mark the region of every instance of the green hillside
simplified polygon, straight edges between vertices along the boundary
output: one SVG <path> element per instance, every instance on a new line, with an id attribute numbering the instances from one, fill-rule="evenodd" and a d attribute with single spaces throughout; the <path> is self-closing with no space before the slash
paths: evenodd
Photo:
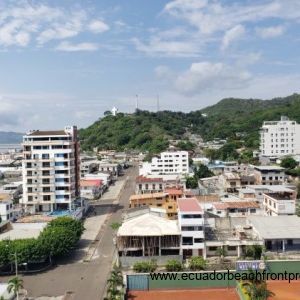
<path id="1" fill-rule="evenodd" d="M 161 151 L 167 147 L 169 138 L 176 139 L 182 139 L 184 133 L 188 131 L 194 133 L 200 134 L 206 141 L 215 138 L 227 138 L 231 140 L 241 139 L 236 136 L 242 136 L 243 142 L 245 146 L 254 148 L 258 146 L 258 130 L 261 126 L 263 121 L 268 120 L 279 120 L 281 115 L 285 115 L 300 123 L 300 95 L 296 94 L 284 98 L 277 98 L 270 100 L 244 99 L 236 99 L 232 98 L 224 99 L 214 105 L 201 110 L 195 111 L 188 113 L 165 111 L 157 112 L 139 111 L 134 114 L 119 114 L 115 117 L 111 116 L 106 116 L 100 119 L 87 128 L 80 130 L 80 138 L 82 141 L 82 148 L 86 150 L 96 146 L 102 149 L 116 149 L 120 150 L 129 149 L 133 149 L 148 150 L 153 153 Z"/>

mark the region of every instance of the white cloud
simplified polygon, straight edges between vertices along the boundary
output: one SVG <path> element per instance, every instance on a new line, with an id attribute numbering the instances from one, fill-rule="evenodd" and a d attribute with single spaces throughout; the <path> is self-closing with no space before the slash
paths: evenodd
<path id="1" fill-rule="evenodd" d="M 222 50 L 224 50 L 228 48 L 233 41 L 237 40 L 243 36 L 245 32 L 245 27 L 239 24 L 230 29 L 225 32 L 222 42 L 222 47 L 221 45 Z"/>
<path id="2" fill-rule="evenodd" d="M 278 26 L 264 27 L 256 28 L 256 32 L 260 37 L 265 39 L 270 38 L 272 38 L 280 36 L 285 32 L 285 27 L 280 25 Z"/>
<path id="3" fill-rule="evenodd" d="M 141 41 L 137 38 L 133 38 L 132 40 L 137 50 L 145 53 L 149 55 L 174 56 L 179 57 L 193 56 L 197 56 L 200 50 L 198 45 L 192 41 L 178 40 L 166 40 L 161 38 L 157 36 L 151 36 L 149 42 L 145 43 Z"/>
<path id="4" fill-rule="evenodd" d="M 242 68 L 235 66 L 230 66 L 226 64 L 218 62 L 219 63 L 214 63 L 205 61 L 192 63 L 188 70 L 178 75 L 175 81 L 175 88 L 180 92 L 186 94 L 198 94 L 207 89 L 234 89 L 239 88 L 245 85 L 251 78 L 251 74 L 246 70 Z"/>
<path id="5" fill-rule="evenodd" d="M 13 3 L 9 2 L 2 4 L 0 11 L 0 45 L 5 47 L 14 46 L 24 47 L 28 45 L 30 41 L 36 41 L 40 47 L 45 44 L 53 40 L 61 40 L 74 37 L 86 31 L 91 31 L 95 33 L 103 32 L 109 29 L 109 26 L 103 21 L 98 20 L 90 11 L 74 6 L 74 8 L 65 9 L 62 7 L 51 7 L 50 5 L 40 4 L 33 4 L 26 1 L 18 1 Z"/>
<path id="6" fill-rule="evenodd" d="M 225 31 L 239 24 L 249 23 L 272 18 L 276 18 L 280 20 L 299 20 L 300 14 L 300 1 L 288 0 L 283 1 L 279 0 L 259 1 L 252 1 L 247 4 L 236 1 L 229 1 L 224 4 L 220 1 L 190 0 L 175 0 L 170 2 L 164 7 L 164 12 L 172 16 L 187 22 L 192 26 L 196 28 L 203 34 L 212 34 L 212 33 Z"/>
<path id="7" fill-rule="evenodd" d="M 109 26 L 107 24 L 100 20 L 95 20 L 91 22 L 90 23 L 88 26 L 89 30 L 94 33 L 101 33 L 109 30 Z"/>
<path id="8" fill-rule="evenodd" d="M 99 49 L 99 47 L 97 44 L 93 43 L 89 43 L 85 42 L 86 43 L 81 43 L 73 44 L 67 41 L 62 41 L 56 48 L 56 50 L 69 52 L 88 51 L 95 51 Z"/>

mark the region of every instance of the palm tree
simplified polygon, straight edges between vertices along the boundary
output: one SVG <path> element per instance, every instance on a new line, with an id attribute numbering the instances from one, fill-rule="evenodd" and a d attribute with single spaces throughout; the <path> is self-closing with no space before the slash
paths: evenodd
<path id="1" fill-rule="evenodd" d="M 123 289 L 124 285 L 123 282 L 123 278 L 121 270 L 118 266 L 114 265 L 110 278 L 107 281 L 108 285 L 107 292 L 107 297 L 104 299 L 113 300 L 121 300 L 123 296 Z"/>
<path id="2" fill-rule="evenodd" d="M 216 253 L 220 258 L 220 262 L 223 262 L 224 261 L 224 257 L 227 255 L 227 251 L 225 247 L 223 246 L 222 246 L 218 248 L 216 252 Z"/>
<path id="3" fill-rule="evenodd" d="M 252 300 L 266 300 L 275 295 L 273 292 L 267 289 L 267 285 L 266 282 L 261 282 L 263 283 L 257 284 L 253 283 L 246 286 L 247 293 L 251 299 Z"/>
<path id="4" fill-rule="evenodd" d="M 7 290 L 10 294 L 12 291 L 17 298 L 17 300 L 19 299 L 19 290 L 23 288 L 23 280 L 20 278 L 16 276 L 9 280 Z"/>

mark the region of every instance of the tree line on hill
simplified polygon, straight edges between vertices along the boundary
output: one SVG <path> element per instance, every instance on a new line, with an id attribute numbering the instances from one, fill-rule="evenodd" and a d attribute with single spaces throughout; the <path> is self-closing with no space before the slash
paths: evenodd
<path id="1" fill-rule="evenodd" d="M 215 138 L 227 139 L 228 142 L 221 151 L 212 154 L 221 159 L 235 159 L 239 155 L 236 151 L 237 147 L 244 147 L 251 150 L 259 147 L 259 129 L 264 121 L 271 120 L 279 120 L 281 115 L 285 115 L 294 120 L 300 123 L 300 95 L 295 94 L 284 98 L 277 98 L 270 100 L 236 99 L 230 98 L 222 100 L 216 104 L 201 110 L 193 111 L 188 113 L 168 111 L 151 112 L 138 110 L 133 114 L 129 114 L 119 113 L 115 116 L 107 114 L 88 127 L 79 131 L 82 148 L 84 150 L 92 150 L 93 146 L 103 150 L 111 149 L 122 150 L 120 151 L 134 149 L 155 154 L 165 150 L 169 145 L 169 139 L 180 140 L 178 144 L 178 148 L 184 150 L 192 150 L 195 146 L 185 137 L 185 133 L 198 134 L 205 140 L 211 140 Z"/>

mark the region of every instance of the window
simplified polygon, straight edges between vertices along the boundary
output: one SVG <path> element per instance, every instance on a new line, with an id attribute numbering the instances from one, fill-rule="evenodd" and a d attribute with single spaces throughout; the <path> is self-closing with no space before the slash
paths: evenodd
<path id="1" fill-rule="evenodd" d="M 204 240 L 200 238 L 194 238 L 194 243 L 203 243 Z"/>
<path id="2" fill-rule="evenodd" d="M 51 195 L 44 195 L 43 197 L 43 201 L 50 201 L 51 199 Z"/>
<path id="3" fill-rule="evenodd" d="M 209 251 L 216 251 L 217 249 L 217 247 L 215 246 L 210 246 L 212 247 L 208 247 Z"/>
<path id="4" fill-rule="evenodd" d="M 198 214 L 191 214 L 187 215 L 182 215 L 182 218 L 185 219 L 195 219 L 202 218 L 202 215 Z"/>
<path id="5" fill-rule="evenodd" d="M 236 246 L 227 246 L 227 250 L 230 251 L 236 251 Z"/>
<path id="6" fill-rule="evenodd" d="M 185 245 L 193 245 L 193 237 L 182 237 L 182 244 Z"/>
<path id="7" fill-rule="evenodd" d="M 50 158 L 49 154 L 42 154 L 42 159 L 49 159 Z"/>

